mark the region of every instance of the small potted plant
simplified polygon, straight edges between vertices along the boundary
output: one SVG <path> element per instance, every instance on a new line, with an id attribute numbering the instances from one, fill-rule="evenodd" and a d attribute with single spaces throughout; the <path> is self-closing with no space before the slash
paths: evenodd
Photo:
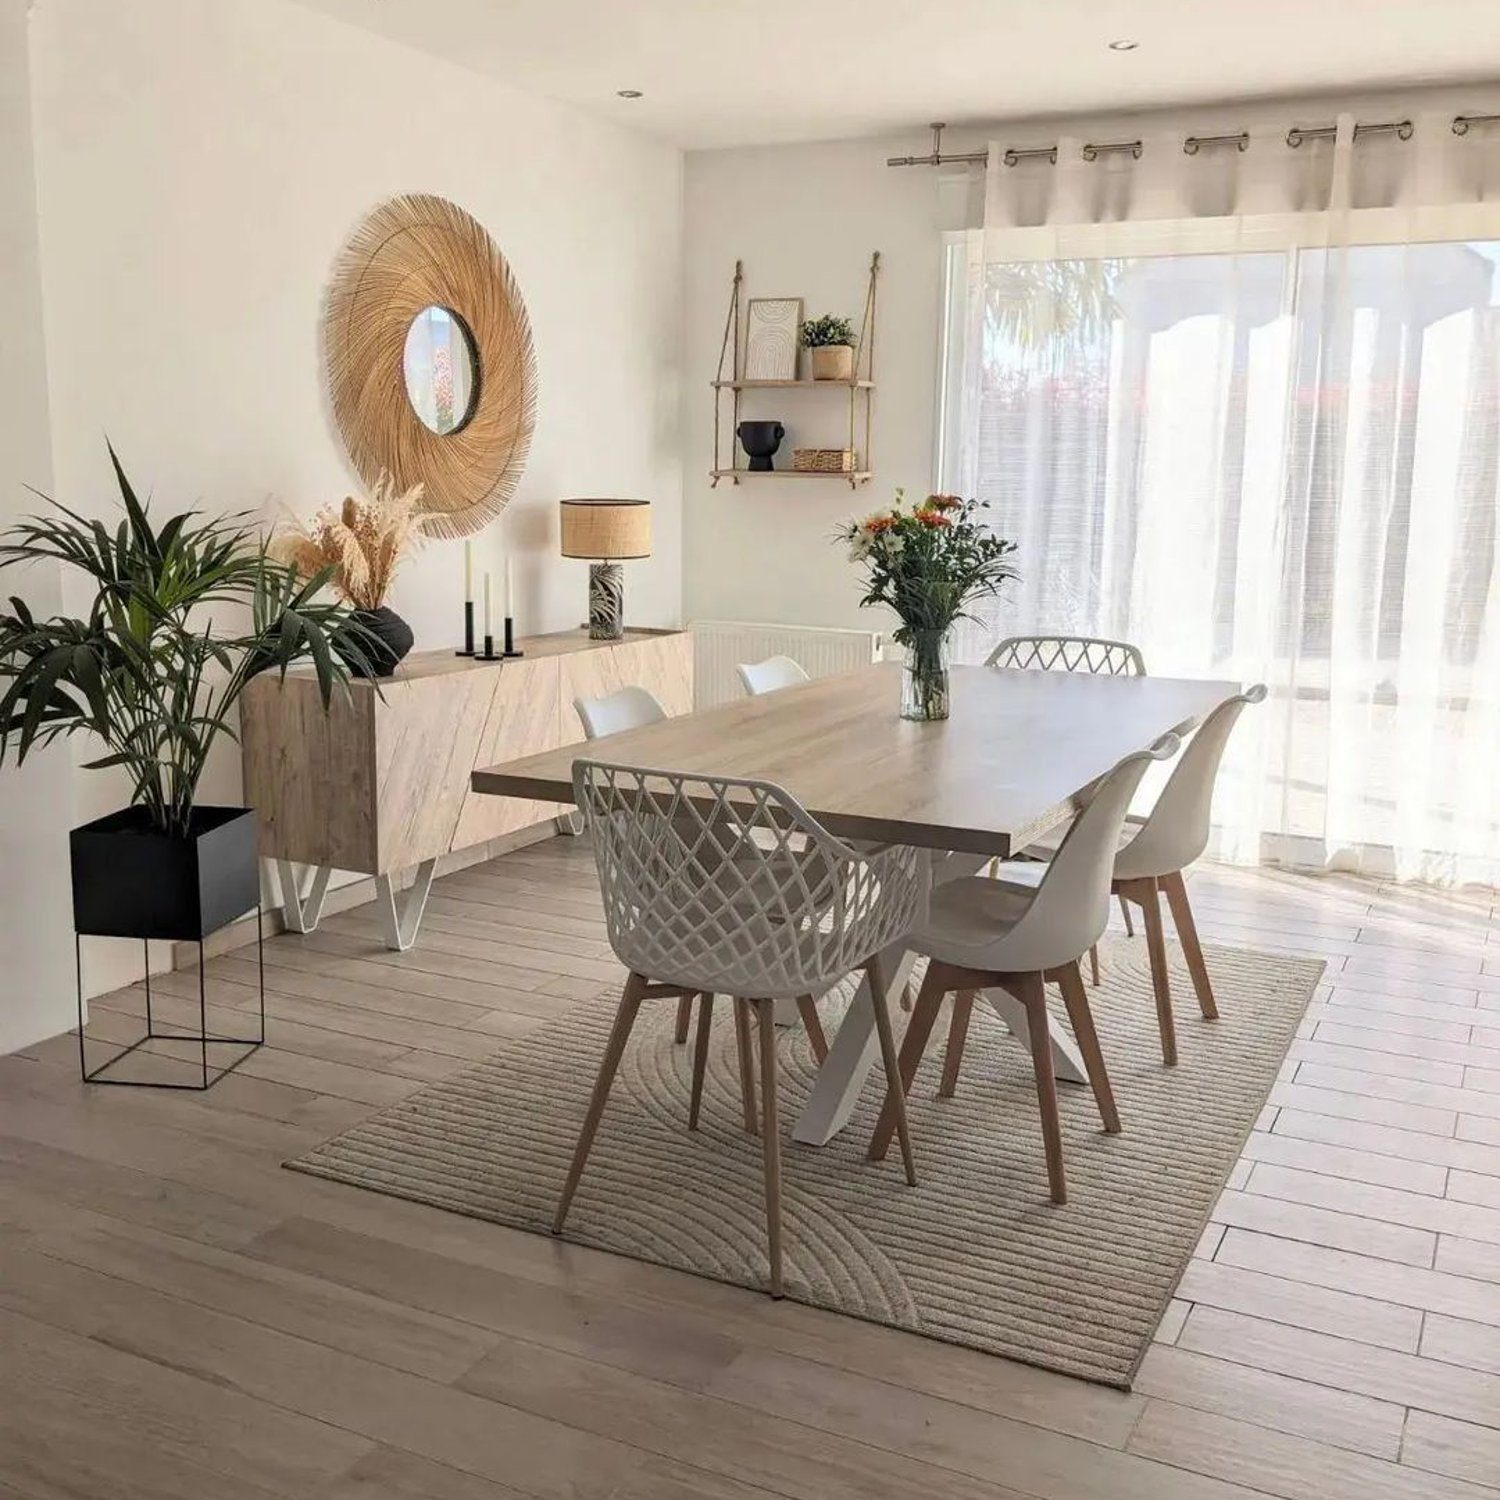
<path id="1" fill-rule="evenodd" d="M 408 548 L 422 535 L 426 518 L 417 510 L 424 491 L 420 483 L 399 495 L 389 474 L 382 474 L 369 499 L 345 498 L 340 507 L 324 506 L 307 523 L 293 522 L 278 531 L 270 543 L 270 554 L 308 580 L 325 579 L 339 597 L 354 607 L 354 618 L 373 638 L 368 650 L 368 663 L 351 663 L 359 673 L 380 677 L 389 676 L 414 645 L 410 625 L 385 603 L 394 575 Z"/>
<path id="2" fill-rule="evenodd" d="M 994 535 L 979 519 L 982 503 L 950 495 L 930 495 L 910 511 L 904 508 L 904 492 L 898 489 L 894 506 L 844 526 L 838 536 L 849 545 L 849 558 L 867 569 L 866 591 L 860 605 L 887 605 L 902 621 L 892 636 L 906 651 L 900 712 L 904 719 L 929 721 L 949 718 L 948 634 L 974 601 L 998 593 L 1007 581 L 1019 575 L 1007 560 L 1017 544 Z"/>
<path id="3" fill-rule="evenodd" d="M 0 616 L 0 763 L 12 751 L 18 761 L 59 737 L 91 733 L 105 751 L 83 768 L 121 767 L 131 780 L 129 805 L 70 833 L 75 927 L 80 934 L 198 941 L 216 928 L 258 906 L 260 897 L 255 812 L 249 808 L 199 804 L 196 789 L 219 737 L 236 738 L 237 701 L 251 678 L 304 659 L 312 664 L 325 705 L 350 672 L 345 662 L 362 662 L 370 639 L 345 608 L 313 600 L 321 579 L 306 583 L 272 557 L 241 517 L 203 519 L 189 511 L 156 525 L 109 449 L 126 514 L 115 530 L 52 501 L 53 514 L 31 518 L 0 534 L 0 566 L 50 561 L 83 576 L 93 593 L 84 617 L 37 619 L 19 597 Z"/>
<path id="4" fill-rule="evenodd" d="M 830 314 L 804 321 L 801 327 L 801 343 L 808 349 L 813 379 L 849 382 L 854 379 L 855 335 L 850 321 L 846 318 Z"/>

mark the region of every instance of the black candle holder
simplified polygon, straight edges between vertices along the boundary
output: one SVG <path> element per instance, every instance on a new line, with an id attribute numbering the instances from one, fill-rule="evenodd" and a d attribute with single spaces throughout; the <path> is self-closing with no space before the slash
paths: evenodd
<path id="1" fill-rule="evenodd" d="M 475 649 L 474 626 L 474 605 L 471 599 L 464 602 L 464 647 L 456 652 L 457 657 L 472 657 L 476 655 Z"/>
<path id="2" fill-rule="evenodd" d="M 475 653 L 475 659 L 488 662 L 502 659 L 499 653 L 494 650 L 494 636 L 487 631 L 483 638 L 483 650 Z"/>
<path id="3" fill-rule="evenodd" d="M 508 658 L 520 658 L 524 656 L 524 652 L 516 649 L 514 643 L 513 618 L 508 614 L 504 619 L 503 632 L 503 657 Z"/>

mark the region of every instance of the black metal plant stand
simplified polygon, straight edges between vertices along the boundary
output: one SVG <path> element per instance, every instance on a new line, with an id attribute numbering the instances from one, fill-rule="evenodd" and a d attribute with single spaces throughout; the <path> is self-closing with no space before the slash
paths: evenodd
<path id="1" fill-rule="evenodd" d="M 265 1041 L 265 990 L 262 910 L 256 906 L 259 1007 L 258 1035 L 250 1037 L 212 1035 L 208 1032 L 205 961 L 202 938 L 197 938 L 200 1024 L 197 1031 L 158 1030 L 153 1014 L 148 939 L 142 939 L 145 958 L 146 1033 L 90 1070 L 87 1062 L 81 953 L 81 934 L 75 933 L 75 961 L 80 1075 L 84 1082 L 119 1086 L 204 1092 L 242 1065 Z M 202 1080 L 193 1082 L 130 1079 L 108 1076 L 111 1069 L 153 1040 L 197 1043 Z M 209 1047 L 241 1047 L 246 1050 L 229 1062 L 210 1069 Z"/>

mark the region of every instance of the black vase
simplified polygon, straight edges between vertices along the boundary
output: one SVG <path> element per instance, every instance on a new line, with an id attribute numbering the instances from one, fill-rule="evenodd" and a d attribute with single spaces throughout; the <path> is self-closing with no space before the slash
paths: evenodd
<path id="1" fill-rule="evenodd" d="M 778 421 L 742 421 L 736 430 L 742 446 L 749 457 L 748 469 L 753 472 L 774 471 L 772 458 L 785 435 L 785 427 Z"/>
<path id="2" fill-rule="evenodd" d="M 379 677 L 390 676 L 414 645 L 414 635 L 408 624 L 389 607 L 381 606 L 374 610 L 355 610 L 352 617 L 375 639 L 362 642 L 364 653 L 368 659 L 369 669 L 351 659 L 348 664 L 357 675 Z"/>
<path id="3" fill-rule="evenodd" d="M 148 939 L 198 940 L 260 904 L 260 886 L 257 855 L 257 820 L 254 810 L 236 807 L 194 806 L 185 835 L 166 834 L 153 825 L 145 808 L 133 805 L 70 831 L 70 848 L 75 930 L 81 934 Z"/>

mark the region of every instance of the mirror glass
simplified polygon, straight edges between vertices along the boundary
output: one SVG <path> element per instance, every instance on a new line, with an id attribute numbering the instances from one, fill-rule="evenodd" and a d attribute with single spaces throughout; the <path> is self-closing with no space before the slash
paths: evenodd
<path id="1" fill-rule="evenodd" d="M 477 386 L 475 352 L 469 331 L 457 313 L 437 304 L 421 310 L 409 326 L 405 342 L 403 365 L 406 391 L 412 407 L 421 422 L 435 434 L 448 435 L 462 427 L 471 414 Z"/>

